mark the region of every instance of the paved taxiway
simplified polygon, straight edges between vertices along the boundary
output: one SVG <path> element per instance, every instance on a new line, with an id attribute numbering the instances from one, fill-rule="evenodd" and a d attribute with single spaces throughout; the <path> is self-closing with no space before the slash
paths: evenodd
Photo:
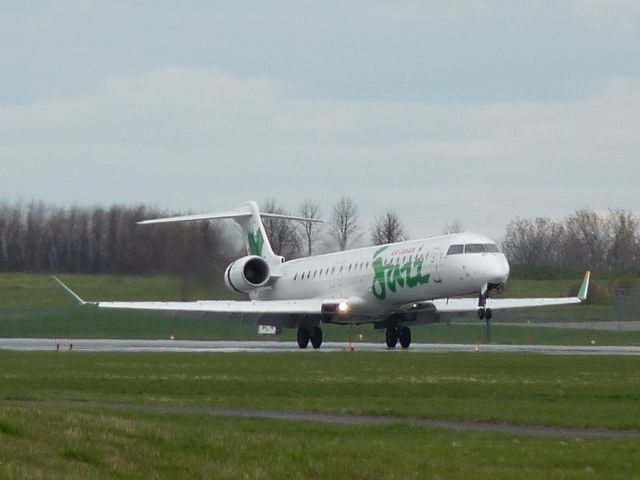
<path id="1" fill-rule="evenodd" d="M 134 352 L 262 352 L 314 352 L 312 348 L 300 351 L 295 342 L 275 341 L 200 341 L 178 340 L 140 340 L 118 339 L 61 339 L 1 338 L 0 349 L 22 351 L 53 351 L 57 349 L 61 351 L 83 351 L 88 352 L 111 351 Z M 640 346 L 591 346 L 509 345 L 427 344 L 413 343 L 408 351 L 418 352 L 473 352 L 477 348 L 482 352 L 522 352 L 546 354 L 618 355 L 640 355 Z M 402 348 L 388 349 L 383 343 L 363 343 L 355 342 L 352 347 L 357 351 L 401 352 Z M 317 352 L 325 352 L 348 351 L 347 342 L 325 342 Z"/>

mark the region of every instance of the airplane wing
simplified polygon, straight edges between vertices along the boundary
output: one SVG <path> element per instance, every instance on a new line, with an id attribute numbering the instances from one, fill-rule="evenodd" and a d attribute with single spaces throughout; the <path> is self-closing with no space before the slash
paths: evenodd
<path id="1" fill-rule="evenodd" d="M 164 312 L 202 314 L 217 314 L 230 317 L 241 318 L 253 317 L 258 318 L 269 315 L 305 314 L 310 315 L 321 314 L 323 305 L 326 301 L 320 299 L 257 301 L 250 300 L 244 301 L 206 301 L 180 302 L 134 301 L 130 302 L 116 301 L 105 301 L 91 302 L 85 301 L 54 275 L 54 280 L 59 283 L 76 302 L 82 305 L 93 305 L 100 308 L 113 309 L 159 311 Z"/>
<path id="2" fill-rule="evenodd" d="M 494 310 L 504 310 L 558 305 L 577 304 L 584 302 L 587 298 L 587 294 L 590 278 L 590 272 L 586 271 L 582 284 L 576 297 L 538 298 L 487 298 L 485 307 Z M 476 312 L 478 308 L 478 300 L 474 298 L 453 298 L 451 299 L 437 299 L 427 302 L 423 302 L 417 303 L 415 309 L 426 309 L 430 310 L 434 313 L 449 314 L 458 314 Z"/>
<path id="3" fill-rule="evenodd" d="M 314 299 L 310 300 L 285 300 L 263 301 L 205 301 L 183 302 L 94 302 L 98 308 L 117 309 L 150 310 L 169 312 L 185 312 L 226 314 L 239 316 L 269 314 L 321 314 L 322 299 Z"/>

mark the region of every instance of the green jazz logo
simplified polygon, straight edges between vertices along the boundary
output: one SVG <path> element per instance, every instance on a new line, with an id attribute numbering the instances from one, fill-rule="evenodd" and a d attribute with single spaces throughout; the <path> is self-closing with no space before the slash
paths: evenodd
<path id="1" fill-rule="evenodd" d="M 253 255 L 262 256 L 263 247 L 264 243 L 264 239 L 262 234 L 259 229 L 255 232 L 249 231 L 248 236 L 248 247 L 249 253 Z"/>
<path id="2" fill-rule="evenodd" d="M 408 287 L 411 288 L 428 283 L 431 274 L 422 274 L 423 259 L 417 256 L 414 260 L 410 260 L 404 263 L 395 263 L 391 262 L 385 265 L 380 255 L 387 247 L 385 246 L 374 253 L 373 261 L 374 277 L 372 287 L 372 291 L 375 297 L 381 300 L 385 299 L 387 295 L 387 289 L 394 294 L 398 288 Z"/>

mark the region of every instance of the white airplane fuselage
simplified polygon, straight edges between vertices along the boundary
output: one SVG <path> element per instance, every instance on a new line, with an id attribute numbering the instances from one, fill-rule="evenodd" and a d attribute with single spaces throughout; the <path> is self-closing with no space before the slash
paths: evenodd
<path id="1" fill-rule="evenodd" d="M 485 236 L 471 233 L 462 233 L 363 248 L 341 252 L 291 260 L 273 268 L 273 273 L 279 277 L 273 285 L 252 292 L 251 297 L 256 300 L 278 300 L 318 298 L 343 299 L 349 303 L 352 314 L 383 314 L 407 303 L 479 293 L 483 288 L 503 286 L 509 276 L 509 265 L 504 255 L 498 251 L 494 241 Z M 448 254 L 449 248 L 453 245 L 492 245 L 494 250 L 489 252 Z"/>

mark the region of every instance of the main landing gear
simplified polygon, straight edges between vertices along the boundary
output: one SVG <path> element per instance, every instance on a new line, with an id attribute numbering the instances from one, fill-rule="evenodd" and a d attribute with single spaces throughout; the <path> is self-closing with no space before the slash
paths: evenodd
<path id="1" fill-rule="evenodd" d="M 409 327 L 404 326 L 400 327 L 396 325 L 394 326 L 387 327 L 386 332 L 386 344 L 388 348 L 395 348 L 399 339 L 401 346 L 405 349 L 409 347 L 411 343 L 411 331 Z"/>
<path id="2" fill-rule="evenodd" d="M 323 335 L 322 330 L 319 326 L 315 326 L 310 328 L 306 327 L 299 327 L 297 333 L 297 342 L 300 349 L 306 349 L 310 341 L 314 349 L 318 349 L 321 345 L 323 340 Z"/>

